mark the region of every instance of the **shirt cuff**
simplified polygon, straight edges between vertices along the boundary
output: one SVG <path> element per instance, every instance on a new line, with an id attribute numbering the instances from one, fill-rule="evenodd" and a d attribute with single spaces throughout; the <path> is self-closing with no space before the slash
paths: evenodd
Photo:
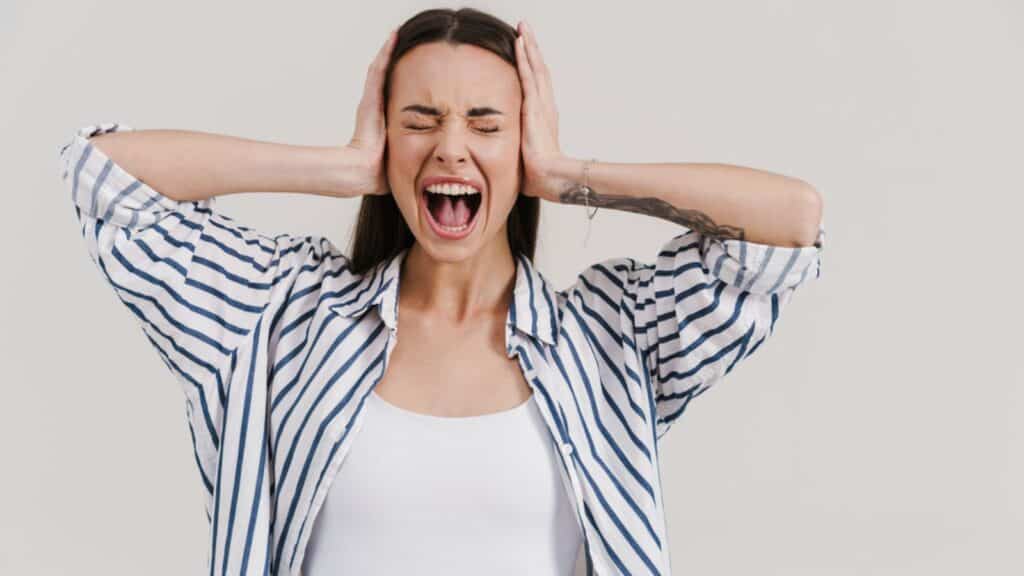
<path id="1" fill-rule="evenodd" d="M 716 277 L 730 285 L 752 293 L 770 294 L 794 288 L 810 278 L 820 278 L 822 253 L 825 239 L 825 225 L 822 217 L 814 245 L 798 247 L 783 247 L 742 240 L 705 237 L 701 238 L 701 254 L 705 267 Z"/>
<path id="2" fill-rule="evenodd" d="M 160 193 L 123 169 L 92 143 L 89 139 L 104 133 L 135 130 L 128 125 L 110 122 L 83 126 L 77 129 L 73 136 L 59 148 L 61 177 L 69 187 L 74 205 L 91 217 L 125 228 L 144 228 L 157 222 L 169 213 L 178 209 L 182 203 Z M 213 198 L 196 203 L 202 207 L 210 207 Z"/>

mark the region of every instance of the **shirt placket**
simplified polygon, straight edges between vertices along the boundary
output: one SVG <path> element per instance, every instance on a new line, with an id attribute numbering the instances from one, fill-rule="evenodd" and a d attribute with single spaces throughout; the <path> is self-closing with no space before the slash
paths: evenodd
<path id="1" fill-rule="evenodd" d="M 526 361 L 522 356 L 525 352 L 514 329 L 509 325 L 506 336 L 510 351 L 514 353 L 521 370 L 532 390 L 538 407 L 553 441 L 557 447 L 562 466 L 559 467 L 559 473 L 570 500 L 573 504 L 576 522 L 582 536 L 586 539 L 586 532 L 583 517 L 584 502 L 576 466 L 577 454 L 573 443 L 568 437 L 568 431 L 563 432 L 556 423 L 556 415 L 551 412 L 547 402 L 541 400 L 542 394 L 536 387 L 535 381 L 538 377 L 536 362 Z M 558 403 L 558 398 L 552 398 L 553 402 Z"/>
<path id="2" fill-rule="evenodd" d="M 351 428 L 349 437 L 337 455 L 338 464 L 335 473 L 345 460 L 356 438 L 362 429 L 366 415 L 365 402 L 357 404 L 354 412 L 348 424 Z M 397 329 L 389 328 L 385 348 L 385 355 L 380 374 L 376 376 L 366 394 L 372 393 L 376 386 L 382 379 L 386 371 L 393 350 L 397 343 Z M 300 574 L 302 563 L 309 544 L 309 531 L 299 536 L 304 540 L 300 543 L 303 549 L 302 558 L 297 558 L 298 562 L 291 568 L 289 573 L 296 576 Z M 323 504 L 322 498 L 318 505 L 309 511 L 309 519 L 314 523 Z M 338 441 L 339 436 L 331 436 L 331 445 Z"/>

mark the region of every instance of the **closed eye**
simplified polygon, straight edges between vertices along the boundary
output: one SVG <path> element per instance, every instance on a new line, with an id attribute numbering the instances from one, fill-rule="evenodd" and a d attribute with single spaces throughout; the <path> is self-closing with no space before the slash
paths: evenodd
<path id="1" fill-rule="evenodd" d="M 425 130 L 431 128 L 431 126 L 407 125 L 406 127 L 410 129 L 417 130 Z M 478 128 L 481 132 L 491 133 L 496 132 L 500 129 L 497 127 Z"/>

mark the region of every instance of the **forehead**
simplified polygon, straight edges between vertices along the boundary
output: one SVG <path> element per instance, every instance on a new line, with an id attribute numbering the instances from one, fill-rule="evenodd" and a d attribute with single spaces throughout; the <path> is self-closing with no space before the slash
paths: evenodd
<path id="1" fill-rule="evenodd" d="M 521 89 L 517 70 L 513 65 L 492 52 L 474 45 L 463 44 L 453 45 L 446 42 L 433 42 L 417 46 L 402 56 L 392 71 L 392 86 L 389 106 L 398 109 L 410 104 L 424 104 L 437 107 L 444 111 L 454 109 L 456 113 L 464 113 L 469 107 L 484 106 L 493 106 L 508 115 L 521 100 Z"/>

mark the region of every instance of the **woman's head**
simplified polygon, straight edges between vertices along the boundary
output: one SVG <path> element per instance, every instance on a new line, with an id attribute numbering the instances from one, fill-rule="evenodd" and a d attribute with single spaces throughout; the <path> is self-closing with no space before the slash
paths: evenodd
<path id="1" fill-rule="evenodd" d="M 386 167 L 391 194 L 363 197 L 353 243 L 352 268 L 360 273 L 417 242 L 434 259 L 453 262 L 472 256 L 492 241 L 508 242 L 511 251 L 533 258 L 539 217 L 539 199 L 521 195 L 520 115 L 522 95 L 515 59 L 516 30 L 499 19 L 468 7 L 459 10 L 435 9 L 423 11 L 401 25 L 387 68 L 383 94 L 387 128 Z M 479 193 L 461 196 L 427 193 L 424 188 L 425 179 L 447 176 L 463 177 L 480 189 Z M 468 233 L 457 231 L 469 216 Z"/>

